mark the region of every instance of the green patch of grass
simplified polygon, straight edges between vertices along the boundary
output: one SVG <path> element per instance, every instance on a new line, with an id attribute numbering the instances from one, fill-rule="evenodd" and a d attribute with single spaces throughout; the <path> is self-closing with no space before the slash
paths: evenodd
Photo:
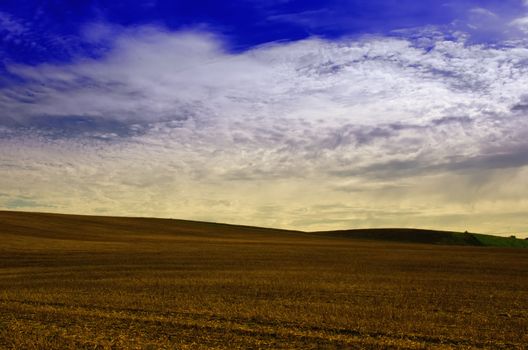
<path id="1" fill-rule="evenodd" d="M 512 237 L 503 237 L 491 235 L 477 234 L 472 234 L 483 246 L 496 247 L 501 247 L 524 248 L 528 248 L 528 240 L 514 238 Z"/>

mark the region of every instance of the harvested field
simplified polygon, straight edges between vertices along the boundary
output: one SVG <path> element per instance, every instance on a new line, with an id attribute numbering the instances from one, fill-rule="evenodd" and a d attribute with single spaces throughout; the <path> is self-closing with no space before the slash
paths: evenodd
<path id="1" fill-rule="evenodd" d="M 346 235 L 298 232 L 173 220 L 114 218 L 0 212 L 0 349 L 251 349 L 261 348 L 442 349 L 461 348 L 525 349 L 528 341 L 528 249 L 441 245 L 351 238 Z"/>

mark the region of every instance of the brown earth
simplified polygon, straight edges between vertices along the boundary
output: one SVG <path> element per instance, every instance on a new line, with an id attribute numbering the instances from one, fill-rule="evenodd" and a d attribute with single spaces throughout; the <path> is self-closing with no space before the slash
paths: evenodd
<path id="1" fill-rule="evenodd" d="M 432 245 L 351 238 L 343 234 L 308 233 L 174 220 L 119 218 L 0 212 L 0 349 L 250 349 L 265 348 L 334 349 L 449 349 L 454 348 L 525 349 L 528 341 L 528 249 Z"/>

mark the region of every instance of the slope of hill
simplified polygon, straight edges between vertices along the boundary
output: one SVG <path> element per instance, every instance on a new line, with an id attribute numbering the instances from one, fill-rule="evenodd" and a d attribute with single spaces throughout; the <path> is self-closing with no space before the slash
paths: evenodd
<path id="1" fill-rule="evenodd" d="M 475 246 L 500 247 L 507 247 L 528 248 L 528 240 L 519 239 L 511 237 L 504 237 L 471 233 L 462 233 L 458 232 L 401 228 L 384 228 L 382 229 L 361 229 L 353 230 L 323 231 L 317 232 L 318 234 L 344 238 L 376 240 L 384 241 L 414 243 L 450 245 Z"/>
<path id="2" fill-rule="evenodd" d="M 217 223 L 169 219 L 75 215 L 5 211 L 0 211 L 0 228 L 3 233 L 20 235 L 37 236 L 44 238 L 63 239 L 90 241 L 126 241 L 132 239 L 150 239 L 155 235 L 167 238 L 176 237 L 180 239 L 220 239 L 224 240 L 265 239 L 271 237 L 278 237 L 285 239 L 300 237 L 340 238 L 411 243 L 450 245 L 475 246 L 516 247 L 528 248 L 528 240 L 471 233 L 402 228 L 364 229 L 310 232 Z"/>
<path id="3" fill-rule="evenodd" d="M 6 211 L 0 211 L 0 229 L 5 233 L 15 233 L 19 235 L 27 235 L 59 239 L 63 238 L 90 241 L 107 240 L 116 241 L 127 240 L 131 238 L 144 239 L 155 236 L 163 236 L 167 238 L 173 237 L 193 239 L 205 238 L 240 239 L 245 235 L 252 238 L 258 237 L 302 235 L 300 231 L 283 230 L 217 223 L 169 219 L 130 217 L 120 217 L 38 213 Z"/>

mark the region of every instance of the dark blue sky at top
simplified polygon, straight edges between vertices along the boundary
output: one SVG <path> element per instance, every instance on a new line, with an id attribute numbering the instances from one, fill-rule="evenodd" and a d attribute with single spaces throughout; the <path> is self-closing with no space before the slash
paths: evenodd
<path id="1" fill-rule="evenodd" d="M 480 7 L 488 9 L 502 16 L 513 17 L 523 9 L 522 0 L 457 0 L 449 1 L 427 0 L 274 0 L 244 0 L 228 1 L 206 0 L 155 0 L 137 1 L 101 0 L 97 1 L 79 0 L 0 0 L 0 57 L 2 63 L 11 62 L 30 64 L 66 61 L 78 56 L 96 56 L 105 50 L 83 40 L 81 34 L 84 25 L 94 22 L 103 22 L 127 26 L 153 24 L 173 30 L 199 28 L 221 34 L 226 38 L 232 50 L 243 50 L 252 46 L 268 42 L 284 40 L 297 40 L 311 36 L 319 36 L 331 39 L 345 36 L 369 33 L 376 34 L 387 34 L 396 29 L 419 27 L 429 25 L 447 25 L 456 20 L 464 23 L 471 8 Z M 481 35 L 481 40 L 494 35 Z"/>

